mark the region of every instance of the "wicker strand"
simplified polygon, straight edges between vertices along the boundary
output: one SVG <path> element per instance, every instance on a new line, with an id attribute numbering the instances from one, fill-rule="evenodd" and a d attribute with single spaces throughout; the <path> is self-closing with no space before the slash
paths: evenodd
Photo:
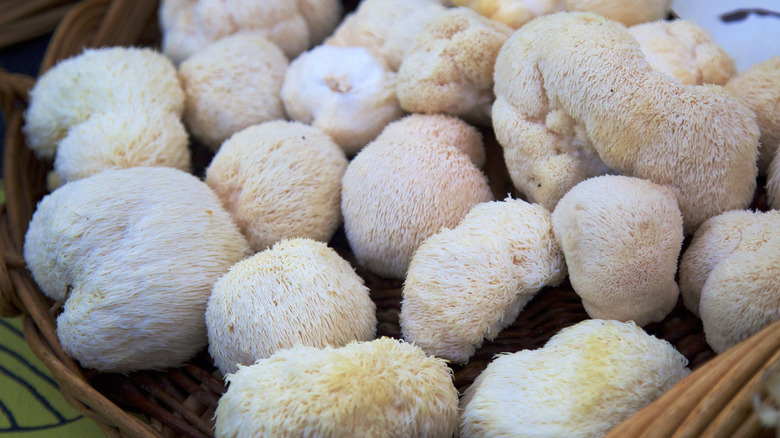
<path id="1" fill-rule="evenodd" d="M 81 376 L 75 374 L 67 367 L 58 358 L 48 347 L 35 323 L 29 318 L 24 318 L 24 330 L 26 339 L 32 350 L 38 358 L 51 372 L 52 376 L 59 385 L 62 392 L 70 395 L 91 408 L 98 416 L 88 415 L 94 419 L 100 418 L 102 423 L 133 432 L 133 436 L 146 437 L 160 437 L 157 433 L 148 425 L 118 407 L 88 384 Z M 87 415 L 92 413 L 81 411 Z"/>

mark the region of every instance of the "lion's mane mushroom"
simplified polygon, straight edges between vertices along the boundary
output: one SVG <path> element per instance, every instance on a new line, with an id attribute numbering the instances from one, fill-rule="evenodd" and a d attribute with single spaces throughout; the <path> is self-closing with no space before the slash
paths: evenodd
<path id="1" fill-rule="evenodd" d="M 235 263 L 250 253 L 248 244 L 211 190 L 195 177 L 175 169 L 139 167 L 125 170 L 111 170 L 65 185 L 44 198 L 39 204 L 25 237 L 24 256 L 36 282 L 46 295 L 65 305 L 57 320 L 57 334 L 65 352 L 79 361 L 85 367 L 112 372 L 127 372 L 142 369 L 156 369 L 179 365 L 190 358 L 207 344 L 204 314 L 213 283 Z"/>
<path id="2" fill-rule="evenodd" d="M 219 39 L 241 32 L 253 32 L 264 36 L 281 48 L 288 58 L 292 58 L 319 43 L 334 30 L 341 17 L 343 3 L 338 0 L 274 0 L 264 1 L 242 0 L 163 0 L 160 7 L 159 15 L 163 39 L 163 52 L 177 64 Z"/>
<path id="3" fill-rule="evenodd" d="M 536 19 L 515 32 L 501 49 L 495 66 L 496 98 L 492 113 L 497 139 L 502 145 L 512 181 L 531 199 L 551 210 L 568 190 L 584 179 L 602 172 L 605 165 L 622 173 L 669 186 L 676 196 L 683 216 L 686 233 L 691 233 L 706 219 L 727 210 L 745 208 L 752 199 L 756 182 L 756 159 L 759 133 L 754 114 L 742 103 L 718 86 L 687 86 L 651 68 L 643 57 L 638 43 L 623 26 L 591 13 L 559 13 Z"/>
<path id="4" fill-rule="evenodd" d="M 41 158 L 55 158 L 55 170 L 61 182 L 84 177 L 105 169 L 141 166 L 163 166 L 189 170 L 190 158 L 186 134 L 180 120 L 184 105 L 184 94 L 179 84 L 175 67 L 162 55 L 149 49 L 115 47 L 100 49 L 89 49 L 77 56 L 60 62 L 41 76 L 30 93 L 30 105 L 25 114 L 24 133 L 29 147 Z M 64 144 L 63 157 L 59 157 L 59 144 Z"/>
<path id="5" fill-rule="evenodd" d="M 375 304 L 370 299 L 368 289 L 349 263 L 325 244 L 308 239 L 290 239 L 281 241 L 269 249 L 239 262 L 215 283 L 206 311 L 210 354 L 223 374 L 236 372 L 238 365 L 251 365 L 257 360 L 267 358 L 277 351 L 300 344 L 321 348 L 329 345 L 339 347 L 356 340 L 367 341 L 374 338 L 376 330 Z"/>
<path id="6" fill-rule="evenodd" d="M 358 262 L 379 275 L 395 278 L 404 278 L 414 251 L 423 241 L 443 227 L 454 227 L 475 204 L 492 200 L 492 195 L 486 178 L 466 154 L 446 142 L 385 140 L 378 139 L 367 146 L 351 161 L 342 181 L 342 210 L 347 238 Z"/>
<path id="7" fill-rule="evenodd" d="M 516 30 L 533 19 L 537 17 L 550 14 L 564 10 L 564 0 L 453 0 L 454 5 L 467 7 L 490 19 L 507 25 Z"/>
<path id="8" fill-rule="evenodd" d="M 691 243 L 684 253 L 680 263 L 680 288 L 685 304 L 693 313 L 701 316 L 707 341 L 716 352 L 722 352 L 759 331 L 763 327 L 780 318 L 780 219 L 780 211 L 774 210 L 768 212 L 734 211 L 724 213 L 707 221 L 697 230 Z"/>
<path id="9" fill-rule="evenodd" d="M 692 21 L 678 19 L 671 21 L 656 21 L 629 27 L 629 32 L 638 40 L 645 58 L 652 68 L 678 79 L 688 85 L 714 84 L 725 85 L 737 72 L 735 62 L 722 47 L 715 42 L 709 32 Z"/>
<path id="10" fill-rule="evenodd" d="M 448 144 L 468 155 L 477 167 L 482 168 L 487 160 L 482 135 L 477 129 L 456 117 L 439 114 L 411 114 L 387 125 L 374 141 L 381 142 L 431 142 Z"/>
<path id="11" fill-rule="evenodd" d="M 361 47 L 318 46 L 295 59 L 290 65 L 286 73 L 281 94 L 286 111 L 292 119 L 316 126 L 326 132 L 349 155 L 353 155 L 377 136 L 388 123 L 402 116 L 402 111 L 396 97 L 396 74 L 386 69 L 383 62 Z"/>
<path id="12" fill-rule="evenodd" d="M 749 68 L 732 79 L 726 86 L 726 90 L 738 98 L 746 105 L 755 112 L 761 136 L 760 141 L 758 164 L 760 174 L 766 174 L 772 161 L 780 147 L 780 100 L 780 56 L 776 56 Z"/>
<path id="13" fill-rule="evenodd" d="M 552 220 L 555 237 L 563 249 L 572 286 L 582 299 L 585 308 L 591 318 L 612 319 L 623 321 L 635 321 L 639 326 L 662 320 L 675 306 L 680 291 L 674 277 L 683 240 L 682 218 L 673 193 L 667 188 L 645 180 L 621 176 L 603 176 L 587 180 L 577 185 L 562 198 L 552 215 Z"/>
<path id="14" fill-rule="evenodd" d="M 669 11 L 671 0 L 526 0 L 453 0 L 457 6 L 466 6 L 491 19 L 508 25 L 514 29 L 518 29 L 533 19 L 542 16 L 564 11 L 573 12 L 593 12 L 612 20 L 617 21 L 627 26 L 658 20 L 665 18 Z"/>
<path id="15" fill-rule="evenodd" d="M 217 437 L 262 436 L 382 437 L 453 436 L 457 429 L 458 395 L 452 380 L 452 373 L 444 360 L 426 356 L 422 350 L 410 344 L 388 338 L 382 338 L 371 342 L 354 342 L 342 348 L 317 348 L 301 346 L 279 352 L 248 367 L 240 367 L 236 373 L 227 376 L 228 390 L 220 399 L 216 412 L 216 433 Z"/>
<path id="16" fill-rule="evenodd" d="M 493 339 L 503 329 L 512 323 L 528 301 L 545 285 L 558 285 L 565 276 L 566 270 L 562 252 L 555 241 L 549 212 L 537 204 L 532 205 L 520 200 L 508 199 L 502 202 L 489 202 L 476 205 L 455 228 L 443 230 L 425 240 L 415 252 L 404 284 L 400 323 L 405 340 L 419 346 L 429 354 L 464 364 L 485 339 Z"/>
<path id="17" fill-rule="evenodd" d="M 272 121 L 247 128 L 235 134 L 223 144 L 206 171 L 206 182 L 217 194 L 255 250 L 264 250 L 283 238 L 304 237 L 327 242 L 341 223 L 340 197 L 341 193 L 341 180 L 347 167 L 347 160 L 341 149 L 320 129 L 297 122 Z"/>
<path id="18" fill-rule="evenodd" d="M 565 10 L 569 12 L 590 12 L 598 14 L 610 20 L 616 21 L 627 26 L 632 26 L 641 23 L 664 19 L 670 11 L 670 6 L 673 0 L 564 0 L 565 4 Z"/>
<path id="19" fill-rule="evenodd" d="M 54 172 L 61 183 L 81 179 L 95 174 L 107 169 L 122 169 L 140 166 L 149 166 L 172 167 L 185 171 L 189 170 L 191 158 L 186 131 L 177 114 L 167 111 L 149 107 L 143 111 L 126 108 L 105 113 L 92 115 L 89 119 L 71 128 L 67 135 L 58 145 L 54 163 Z"/>
<path id="20" fill-rule="evenodd" d="M 261 35 L 250 33 L 240 33 L 219 40 L 189 58 L 180 65 L 179 74 L 186 97 L 184 116 L 186 124 L 194 136 L 213 150 L 217 150 L 222 143 L 234 133 L 252 125 L 272 120 L 285 119 L 286 115 L 280 93 L 289 62 L 280 49 Z"/>
<path id="21" fill-rule="evenodd" d="M 768 202 L 772 209 L 780 210 L 780 153 L 776 153 L 768 172 L 768 180 L 766 188 L 767 192 Z"/>
<path id="22" fill-rule="evenodd" d="M 687 359 L 668 342 L 649 335 L 634 324 L 615 321 L 586 320 L 562 331 L 550 339 L 542 349 L 529 350 L 498 356 L 475 381 L 461 401 L 460 437 L 548 436 L 553 437 L 599 437 L 657 398 L 688 374 Z"/>
<path id="23" fill-rule="evenodd" d="M 397 94 L 401 107 L 407 111 L 417 113 L 444 113 L 458 116 L 478 124 L 490 125 L 490 109 L 494 100 L 493 89 L 493 78 L 495 59 L 501 47 L 511 33 L 512 29 L 482 16 L 466 8 L 457 8 L 443 12 L 430 21 L 418 37 L 413 48 L 406 54 L 399 70 Z"/>
<path id="24" fill-rule="evenodd" d="M 363 0 L 356 11 L 348 15 L 341 23 L 332 35 L 325 40 L 324 44 L 336 46 L 365 48 L 378 58 L 392 71 L 398 71 L 406 53 L 414 45 L 414 41 L 430 20 L 447 9 L 442 5 L 430 0 Z"/>

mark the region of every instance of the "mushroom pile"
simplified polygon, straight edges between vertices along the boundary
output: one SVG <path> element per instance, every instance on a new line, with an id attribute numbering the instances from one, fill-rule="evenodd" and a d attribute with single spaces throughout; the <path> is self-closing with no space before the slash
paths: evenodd
<path id="1" fill-rule="evenodd" d="M 29 147 L 42 159 L 53 159 L 52 190 L 39 204 L 25 237 L 24 258 L 42 292 L 57 302 L 57 333 L 65 351 L 86 368 L 119 373 L 177 367 L 205 348 L 229 385 L 215 414 L 217 436 L 600 436 L 641 409 L 689 374 L 688 360 L 671 344 L 648 334 L 642 327 L 665 319 L 680 301 L 701 320 L 708 345 L 719 354 L 780 318 L 780 213 L 780 174 L 780 57 L 738 73 L 732 59 L 696 23 L 666 20 L 670 1 L 503 0 L 446 2 L 430 0 L 364 0 L 347 16 L 336 0 L 164 0 L 160 6 L 163 50 L 112 47 L 85 51 L 42 74 L 31 92 L 24 128 Z M 573 289 L 590 319 L 559 331 L 541 350 L 503 351 L 459 398 L 452 374 L 514 322 L 530 302 L 560 284 Z M 367 278 L 394 281 L 401 289 L 398 339 L 384 338 Z M 191 170 L 191 150 L 210 153 L 210 164 Z M 494 176 L 503 168 L 510 191 Z"/>

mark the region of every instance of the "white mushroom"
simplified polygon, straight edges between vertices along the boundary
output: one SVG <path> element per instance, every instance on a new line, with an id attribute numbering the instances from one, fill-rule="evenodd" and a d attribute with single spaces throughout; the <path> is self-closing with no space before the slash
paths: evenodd
<path id="1" fill-rule="evenodd" d="M 641 326 L 661 320 L 672 310 L 678 299 L 679 289 L 675 279 L 678 258 L 683 240 L 682 217 L 673 192 L 667 188 L 642 179 L 620 176 L 603 176 L 584 181 L 573 188 L 561 199 L 552 215 L 555 236 L 564 251 L 572 287 L 583 300 L 584 306 L 591 318 L 613 319 L 623 321 L 634 321 Z"/>
<path id="2" fill-rule="evenodd" d="M 374 338 L 376 331 L 375 305 L 369 296 L 369 291 L 350 265 L 333 250 L 323 243 L 307 239 L 282 240 L 271 248 L 238 263 L 215 284 L 205 313 L 208 330 L 209 351 L 217 366 L 223 374 L 236 372 L 238 365 L 250 365 L 260 359 L 268 358 L 276 352 L 299 344 L 321 348 L 327 346 L 341 347 L 354 340 L 367 341 Z"/>
<path id="3" fill-rule="evenodd" d="M 347 238 L 358 262 L 379 275 L 395 278 L 404 278 L 414 251 L 423 241 L 443 227 L 454 227 L 474 205 L 493 199 L 487 180 L 466 154 L 444 142 L 397 142 L 377 140 L 366 147 L 350 163 L 342 181 L 342 210 Z"/>
<path id="4" fill-rule="evenodd" d="M 425 240 L 415 252 L 404 283 L 400 323 L 405 340 L 419 346 L 429 354 L 464 364 L 485 339 L 494 339 L 501 330 L 513 323 L 520 311 L 543 286 L 560 284 L 566 273 L 563 253 L 555 241 L 550 213 L 538 204 L 531 205 L 521 200 L 508 199 L 502 202 L 491 202 L 479 204 L 470 211 L 456 228 L 442 230 Z"/>
<path id="5" fill-rule="evenodd" d="M 128 108 L 139 111 L 155 108 L 181 115 L 184 105 L 184 94 L 179 84 L 175 68 L 167 58 L 149 49 L 115 47 L 100 49 L 87 49 L 81 54 L 58 63 L 39 78 L 30 93 L 30 105 L 25 114 L 25 124 L 23 128 L 29 146 L 41 158 L 54 158 L 57 145 L 68 133 L 71 128 L 85 121 L 93 115 Z"/>
<path id="6" fill-rule="evenodd" d="M 337 25 L 342 13 L 342 3 L 338 0 L 300 0 L 296 1 L 280 0 L 255 1 L 251 0 L 165 0 L 161 2 L 159 14 L 163 40 L 163 52 L 177 64 L 219 39 L 241 32 L 252 32 L 263 35 L 280 47 L 289 58 L 293 58 L 302 52 L 322 41 Z"/>
<path id="7" fill-rule="evenodd" d="M 288 68 L 282 89 L 282 97 L 287 113 L 292 119 L 316 126 L 332 137 L 348 155 L 353 155 L 378 135 L 386 125 L 403 114 L 396 97 L 396 74 L 386 69 L 384 63 L 364 48 L 355 47 L 319 46 L 295 59 Z"/>
<path id="8" fill-rule="evenodd" d="M 477 129 L 456 117 L 440 114 L 411 114 L 387 125 L 374 141 L 381 142 L 432 142 L 449 144 L 468 155 L 477 167 L 483 167 L 486 161 L 486 155 L 482 135 Z"/>
<path id="9" fill-rule="evenodd" d="M 362 47 L 367 49 L 378 58 L 392 71 L 398 71 L 405 55 L 412 47 L 417 37 L 429 21 L 447 9 L 436 1 L 422 0 L 363 0 L 356 11 L 346 16 L 332 35 L 325 40 L 324 44 L 345 47 Z"/>
<path id="10" fill-rule="evenodd" d="M 138 167 L 124 170 L 111 170 L 65 185 L 43 199 L 38 206 L 25 236 L 24 257 L 37 284 L 48 297 L 64 304 L 64 311 L 57 318 L 57 334 L 65 352 L 80 362 L 82 366 L 110 372 L 126 372 L 143 369 L 156 369 L 180 365 L 206 346 L 207 340 L 204 314 L 213 283 L 235 263 L 249 254 L 249 246 L 213 192 L 197 178 L 175 169 Z"/>

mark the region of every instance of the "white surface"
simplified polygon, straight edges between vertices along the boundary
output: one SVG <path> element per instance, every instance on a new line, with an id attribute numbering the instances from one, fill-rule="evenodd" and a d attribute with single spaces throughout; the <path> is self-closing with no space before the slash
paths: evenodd
<path id="1" fill-rule="evenodd" d="M 780 55 L 780 17 L 766 15 L 762 16 L 755 13 L 749 13 L 745 19 L 728 23 L 721 20 L 720 16 L 742 9 L 762 9 L 774 11 L 780 13 L 780 0 L 674 0 L 672 8 L 680 17 L 697 23 L 711 32 L 715 41 L 719 43 L 735 60 L 738 70 L 742 72 L 754 64 Z"/>

